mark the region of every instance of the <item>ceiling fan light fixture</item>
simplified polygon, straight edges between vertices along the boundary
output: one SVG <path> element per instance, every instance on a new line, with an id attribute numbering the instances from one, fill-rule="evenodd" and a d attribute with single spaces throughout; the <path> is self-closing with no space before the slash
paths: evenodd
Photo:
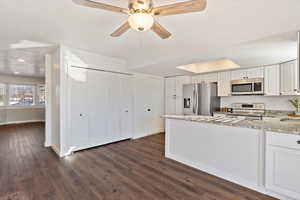
<path id="1" fill-rule="evenodd" d="M 142 13 L 138 12 L 129 16 L 128 21 L 129 24 L 131 28 L 135 30 L 140 32 L 148 30 L 152 27 L 154 23 L 154 19 L 152 15 L 147 13 Z"/>

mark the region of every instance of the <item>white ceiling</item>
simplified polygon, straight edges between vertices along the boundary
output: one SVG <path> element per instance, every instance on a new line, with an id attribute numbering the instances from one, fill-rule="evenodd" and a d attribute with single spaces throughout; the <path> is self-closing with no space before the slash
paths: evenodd
<path id="1" fill-rule="evenodd" d="M 45 75 L 45 54 L 50 51 L 51 51 L 51 48 L 45 47 L 41 48 L 32 48 L 16 49 L 4 50 L 0 50 L 0 74 L 18 75 L 25 76 L 44 77 Z"/>
<path id="2" fill-rule="evenodd" d="M 131 30 L 119 38 L 113 38 L 108 35 L 126 20 L 125 15 L 75 5 L 71 0 L 28 0 L 24 1 L 16 0 L 0 0 L 0 22 L 1 26 L 0 37 L 0 48 L 4 49 L 20 40 L 29 40 L 57 44 L 61 43 L 69 46 L 107 55 L 123 58 L 128 61 L 128 67 L 158 75 L 170 75 L 180 73 L 174 66 L 224 57 L 230 58 L 243 66 L 252 66 L 278 60 L 281 55 L 287 53 L 267 50 L 276 47 L 272 42 L 268 43 L 268 37 L 277 37 L 282 33 L 290 33 L 300 29 L 300 0 L 208 0 L 208 5 L 205 12 L 163 17 L 156 19 L 173 34 L 171 38 L 166 40 L 161 39 L 151 32 L 139 33 Z M 102 0 L 113 4 L 126 7 L 127 2 L 122 0 Z M 154 4 L 159 5 L 174 2 L 170 0 L 157 0 Z M 260 41 L 266 40 L 268 48 Z M 276 43 L 278 47 L 281 43 L 281 39 Z"/>

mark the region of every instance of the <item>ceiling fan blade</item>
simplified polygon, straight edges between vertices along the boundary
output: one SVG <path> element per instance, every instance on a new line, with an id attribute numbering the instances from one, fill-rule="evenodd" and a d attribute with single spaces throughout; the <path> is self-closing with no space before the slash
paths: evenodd
<path id="1" fill-rule="evenodd" d="M 115 31 L 110 35 L 113 37 L 118 37 L 122 35 L 124 33 L 130 29 L 130 26 L 128 22 L 125 23 L 121 26 Z"/>
<path id="2" fill-rule="evenodd" d="M 191 0 L 189 1 L 176 3 L 174 4 L 167 5 L 154 8 L 152 12 L 154 16 L 164 16 L 180 14 L 188 13 L 193 12 L 198 12 L 203 10 L 206 8 L 207 2 L 206 0 Z"/>
<path id="3" fill-rule="evenodd" d="M 90 0 L 73 0 L 74 3 L 84 6 L 94 8 L 102 9 L 114 12 L 125 13 L 123 14 L 128 14 L 128 10 L 127 9 L 114 6 L 98 2 L 97 2 Z"/>
<path id="4" fill-rule="evenodd" d="M 157 22 L 155 21 L 151 29 L 163 39 L 169 38 L 171 35 L 171 33 L 170 33 L 163 27 Z"/>

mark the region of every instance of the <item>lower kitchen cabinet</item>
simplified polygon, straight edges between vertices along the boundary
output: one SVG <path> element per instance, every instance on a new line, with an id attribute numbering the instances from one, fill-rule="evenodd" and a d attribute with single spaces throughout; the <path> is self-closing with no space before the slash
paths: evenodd
<path id="1" fill-rule="evenodd" d="M 291 135 L 269 132 L 267 132 L 266 160 L 266 188 L 272 191 L 281 195 L 286 196 L 291 198 L 300 199 L 300 135 Z"/>

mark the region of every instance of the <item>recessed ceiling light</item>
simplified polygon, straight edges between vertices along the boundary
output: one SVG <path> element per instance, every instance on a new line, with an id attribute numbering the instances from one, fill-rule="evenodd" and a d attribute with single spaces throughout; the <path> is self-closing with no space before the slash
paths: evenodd
<path id="1" fill-rule="evenodd" d="M 20 62 L 24 63 L 26 61 L 24 59 L 20 58 L 19 57 L 18 62 Z"/>
<path id="2" fill-rule="evenodd" d="M 14 74 L 18 75 L 19 74 L 21 73 L 19 72 L 14 72 Z"/>
<path id="3" fill-rule="evenodd" d="M 224 59 L 219 59 L 205 62 L 199 63 L 190 64 L 181 66 L 179 66 L 176 68 L 183 70 L 195 73 L 204 73 L 216 71 L 221 71 L 239 68 L 241 67 L 230 59 L 222 58 Z"/>

